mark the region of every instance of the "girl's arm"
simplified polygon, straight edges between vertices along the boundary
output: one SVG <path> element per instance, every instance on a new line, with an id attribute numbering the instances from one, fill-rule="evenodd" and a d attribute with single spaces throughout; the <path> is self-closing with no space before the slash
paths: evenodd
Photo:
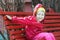
<path id="1" fill-rule="evenodd" d="M 20 17 L 14 16 L 12 17 L 8 15 L 5 16 L 14 23 L 19 24 L 27 25 L 25 24 L 30 25 L 31 24 L 30 19 L 29 21 L 28 17 Z"/>

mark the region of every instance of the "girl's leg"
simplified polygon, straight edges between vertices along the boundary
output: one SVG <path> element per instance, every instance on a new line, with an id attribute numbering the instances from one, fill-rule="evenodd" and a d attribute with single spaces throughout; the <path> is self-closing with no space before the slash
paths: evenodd
<path id="1" fill-rule="evenodd" d="M 53 34 L 51 33 L 44 32 L 40 33 L 33 38 L 33 40 L 55 40 L 55 38 Z"/>

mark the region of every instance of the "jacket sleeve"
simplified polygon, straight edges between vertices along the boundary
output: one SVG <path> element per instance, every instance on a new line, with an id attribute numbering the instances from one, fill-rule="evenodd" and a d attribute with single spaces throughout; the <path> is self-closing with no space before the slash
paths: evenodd
<path id="1" fill-rule="evenodd" d="M 31 24 L 30 20 L 26 17 L 19 17 L 13 16 L 12 18 L 12 22 L 16 24 L 20 24 L 27 25 L 25 24 L 30 25 Z"/>
<path id="2" fill-rule="evenodd" d="M 26 18 L 20 17 L 13 16 L 12 18 L 12 22 L 16 24 L 27 24 L 26 20 L 24 19 Z"/>
<path id="3" fill-rule="evenodd" d="M 12 22 L 18 24 L 29 25 L 35 26 L 40 29 L 42 29 L 43 24 L 39 23 L 35 22 L 37 21 L 34 22 L 28 19 L 31 19 L 27 17 L 22 18 L 24 17 L 19 17 L 13 16 L 12 18 Z M 33 20 L 33 19 L 32 18 L 32 20 Z"/>

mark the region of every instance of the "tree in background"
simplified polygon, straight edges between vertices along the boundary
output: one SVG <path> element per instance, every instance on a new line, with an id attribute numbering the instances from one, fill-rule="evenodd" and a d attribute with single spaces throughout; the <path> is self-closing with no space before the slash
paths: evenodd
<path id="1" fill-rule="evenodd" d="M 51 8 L 56 12 L 60 12 L 60 0 L 32 0 L 32 4 L 34 5 L 33 8 L 36 4 L 41 3 L 44 5 L 46 9 Z"/>
<path id="2" fill-rule="evenodd" d="M 23 9 L 24 1 L 22 0 L 0 0 L 1 4 L 1 9 L 2 7 L 3 11 L 23 11 Z"/>
<path id="3" fill-rule="evenodd" d="M 55 8 L 56 12 L 60 12 L 60 0 L 55 0 Z"/>

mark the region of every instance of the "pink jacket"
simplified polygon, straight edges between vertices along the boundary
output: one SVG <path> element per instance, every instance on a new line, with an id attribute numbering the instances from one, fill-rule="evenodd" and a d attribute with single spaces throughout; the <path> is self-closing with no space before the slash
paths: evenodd
<path id="1" fill-rule="evenodd" d="M 13 16 L 12 21 L 15 23 L 20 24 L 24 24 L 22 25 L 26 27 L 25 28 L 27 40 L 31 40 L 38 34 L 42 32 L 42 30 L 43 24 L 37 22 L 35 17 L 31 16 L 26 17 L 22 18 L 21 16 L 21 18 L 19 17 Z"/>

